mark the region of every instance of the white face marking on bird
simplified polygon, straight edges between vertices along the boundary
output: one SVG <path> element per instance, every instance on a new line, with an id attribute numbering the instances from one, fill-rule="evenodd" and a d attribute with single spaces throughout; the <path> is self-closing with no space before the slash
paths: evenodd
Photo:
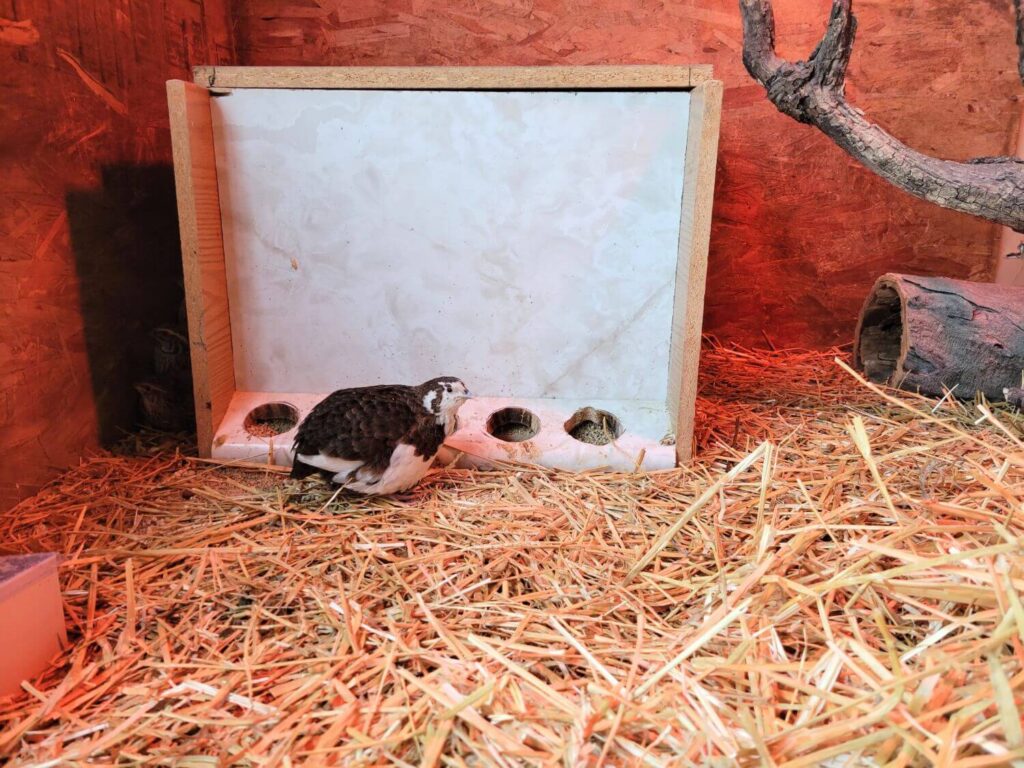
<path id="1" fill-rule="evenodd" d="M 457 410 L 464 402 L 472 396 L 465 384 L 459 379 L 452 377 L 442 377 L 429 382 L 424 386 L 428 389 L 423 400 L 425 408 L 437 415 L 437 423 L 445 425 L 446 433 L 450 433 L 454 429 Z"/>
<path id="2" fill-rule="evenodd" d="M 435 390 L 429 390 L 423 399 L 423 407 L 429 412 L 434 412 L 434 405 L 440 394 Z"/>

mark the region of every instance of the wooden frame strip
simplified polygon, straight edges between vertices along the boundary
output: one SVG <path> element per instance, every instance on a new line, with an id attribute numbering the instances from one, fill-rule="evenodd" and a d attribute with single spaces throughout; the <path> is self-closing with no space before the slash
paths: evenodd
<path id="1" fill-rule="evenodd" d="M 668 385 L 669 399 L 668 406 L 675 429 L 677 462 L 683 463 L 693 456 L 693 436 L 704 306 L 705 289 L 719 139 L 723 82 L 709 80 L 694 88 L 691 95 L 680 227 L 680 233 Z"/>
<path id="2" fill-rule="evenodd" d="M 461 67 L 227 67 L 202 66 L 194 69 L 194 82 L 208 88 L 370 89 L 395 90 L 545 89 L 667 89 L 692 88 L 712 78 L 712 66 L 627 65 L 623 66 Z"/>
<path id="3" fill-rule="evenodd" d="M 167 90 L 187 308 L 199 456 L 211 456 L 214 433 L 226 413 L 236 386 L 234 368 L 222 227 L 209 90 L 180 80 L 167 81 Z"/>

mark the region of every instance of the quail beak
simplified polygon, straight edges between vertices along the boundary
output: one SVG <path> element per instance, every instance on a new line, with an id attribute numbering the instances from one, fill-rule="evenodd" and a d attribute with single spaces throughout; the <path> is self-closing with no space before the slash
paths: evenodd
<path id="1" fill-rule="evenodd" d="M 466 400 L 474 398 L 475 396 L 471 391 L 467 390 L 464 394 L 461 399 Z"/>

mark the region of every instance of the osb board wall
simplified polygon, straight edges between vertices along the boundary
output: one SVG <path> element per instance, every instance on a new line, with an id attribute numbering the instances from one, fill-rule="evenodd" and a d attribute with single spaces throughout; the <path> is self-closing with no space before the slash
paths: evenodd
<path id="1" fill-rule="evenodd" d="M 164 80 L 188 75 L 193 64 L 231 61 L 229 26 L 225 0 L 0 0 L 0 229 L 0 457 L 0 511 L 91 450 L 135 426 L 138 402 L 132 384 L 149 371 L 153 347 L 149 334 L 153 327 L 175 322 L 181 297 L 180 260 Z"/>
<path id="2" fill-rule="evenodd" d="M 856 166 L 818 134 L 777 114 L 742 70 L 737 0 L 463 0 L 457 4 L 416 0 L 234 0 L 230 25 L 224 0 L 0 0 L 0 372 L 0 510 L 131 422 L 136 412 L 131 384 L 148 366 L 148 329 L 174 320 L 179 293 L 176 225 L 163 82 L 198 64 L 489 64 L 710 63 L 727 83 L 705 327 L 723 338 L 763 344 L 762 330 L 775 344 L 824 345 L 849 340 L 857 308 L 877 274 L 893 270 L 985 279 L 993 274 L 994 227 L 908 198 Z M 862 29 L 850 76 L 850 98 L 879 122 L 918 149 L 955 158 L 1006 153 L 1011 147 L 1012 114 L 1019 100 L 1009 0 L 856 0 Z M 782 54 L 805 56 L 821 34 L 828 0 L 776 0 Z"/>
<path id="3" fill-rule="evenodd" d="M 992 278 L 995 227 L 909 198 L 862 169 L 815 131 L 779 115 L 742 68 L 738 0 L 467 0 L 457 3 L 392 0 L 236 0 L 234 11 L 240 65 L 358 65 L 710 63 L 726 85 L 705 328 L 721 338 L 756 344 L 823 346 L 850 341 L 860 303 L 879 273 L 900 271 L 988 280 Z M 849 96 L 875 120 L 917 149 L 955 159 L 1008 153 L 1016 102 L 1024 93 L 1016 74 L 1012 15 L 1009 0 L 856 0 L 861 29 L 850 74 Z M 830 3 L 826 0 L 776 0 L 781 53 L 791 58 L 805 58 L 821 36 Z"/>

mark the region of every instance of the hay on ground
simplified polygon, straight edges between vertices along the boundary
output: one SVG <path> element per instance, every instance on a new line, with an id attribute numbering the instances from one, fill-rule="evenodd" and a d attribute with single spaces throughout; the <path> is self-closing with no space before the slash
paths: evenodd
<path id="1" fill-rule="evenodd" d="M 873 391 L 827 355 L 714 348 L 705 352 L 698 420 L 699 461 L 677 470 L 644 474 L 570 474 L 523 467 L 493 472 L 439 471 L 413 493 L 392 500 L 337 497 L 316 482 L 295 483 L 274 470 L 225 468 L 164 450 L 134 458 L 99 455 L 0 518 L 0 543 L 9 551 L 53 550 L 67 554 L 61 573 L 72 645 L 19 697 L 0 701 L 0 759 L 20 765 L 152 763 L 177 766 L 299 764 L 360 766 L 673 765 L 1004 765 L 1024 758 L 1020 710 L 1024 688 L 1024 421 L 1008 409 Z"/>

